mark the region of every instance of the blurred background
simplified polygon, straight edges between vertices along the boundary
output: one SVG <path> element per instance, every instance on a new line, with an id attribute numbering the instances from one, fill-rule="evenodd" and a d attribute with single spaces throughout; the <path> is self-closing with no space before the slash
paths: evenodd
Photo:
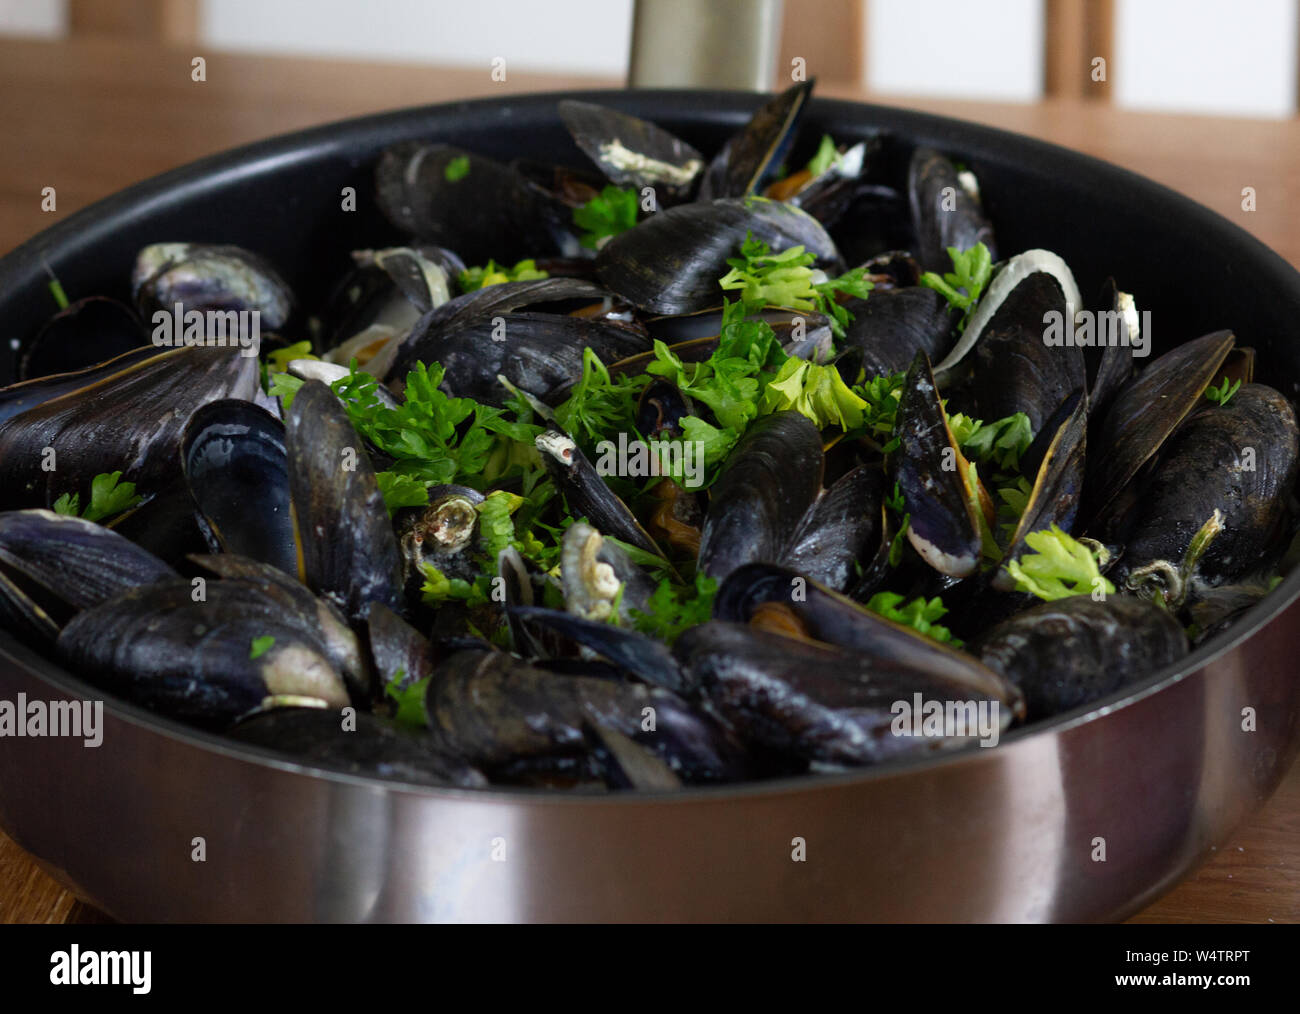
<path id="1" fill-rule="evenodd" d="M 1267 117 L 1290 117 L 1297 109 L 1297 2 L 1290 0 L 1030 0 L 999 0 L 995 5 L 958 0 L 786 0 L 777 30 L 783 56 L 802 55 L 820 78 L 886 95 L 919 95 L 1031 102 L 1047 96 L 1090 89 L 1122 108 Z M 419 63 L 447 67 L 480 67 L 501 56 L 512 69 L 623 79 L 628 72 L 634 0 L 504 0 L 470 3 L 459 0 L 145 0 L 0 0 L 0 34 L 53 38 L 101 34 L 147 36 L 216 50 Z M 727 5 L 716 0 L 648 0 L 653 17 L 661 21 L 688 20 L 697 27 L 703 10 Z M 1105 82 L 1076 73 L 1079 58 L 1107 58 Z M 731 38 L 736 39 L 757 14 L 729 14 Z M 753 12 L 782 4 L 741 0 L 737 7 Z M 687 47 L 680 25 L 668 25 L 682 55 Z M 712 67 L 727 62 L 714 48 Z"/>

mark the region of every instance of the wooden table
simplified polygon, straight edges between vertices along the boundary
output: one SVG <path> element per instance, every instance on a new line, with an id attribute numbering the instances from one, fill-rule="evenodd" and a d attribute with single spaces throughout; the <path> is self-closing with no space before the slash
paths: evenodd
<path id="1" fill-rule="evenodd" d="M 408 65 L 349 63 L 170 49 L 150 44 L 81 40 L 73 42 L 0 41 L 0 252 L 9 249 L 63 216 L 147 176 L 251 140 L 344 117 L 422 103 L 541 90 L 619 86 L 619 81 L 508 72 L 506 82 L 492 81 L 489 68 L 448 70 Z M 1238 222 L 1291 261 L 1300 265 L 1300 202 L 1292 168 L 1300 163 L 1300 123 L 1139 114 L 1071 100 L 1020 105 L 893 99 L 893 103 L 991 124 L 1082 150 L 1163 182 Z M 1265 808 L 1196 874 L 1136 918 L 1145 922 L 1300 922 L 1300 769 L 1297 765 Z M 0 922 L 66 922 L 103 918 L 67 894 L 0 834 Z M 821 95 L 881 101 L 851 88 L 822 87 Z M 191 80 L 191 59 L 198 54 L 206 58 L 206 81 Z M 1256 189 L 1257 211 L 1243 212 L 1240 194 L 1246 185 Z M 41 191 L 56 187 L 57 211 L 41 211 Z"/>

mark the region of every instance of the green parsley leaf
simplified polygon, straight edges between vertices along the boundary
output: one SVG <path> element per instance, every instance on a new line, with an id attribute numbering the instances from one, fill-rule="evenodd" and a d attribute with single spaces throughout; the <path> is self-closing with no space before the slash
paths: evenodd
<path id="1" fill-rule="evenodd" d="M 402 475 L 391 471 L 383 471 L 376 474 L 378 486 L 390 516 L 402 508 L 423 507 L 428 506 L 428 487 L 425 482 L 406 475 Z"/>
<path id="2" fill-rule="evenodd" d="M 458 182 L 470 173 L 470 160 L 468 156 L 455 156 L 446 164 L 444 171 L 444 176 L 447 182 Z"/>
<path id="3" fill-rule="evenodd" d="M 831 135 L 825 133 L 822 137 L 817 151 L 805 168 L 813 180 L 824 173 L 840 159 L 840 154 Z"/>
<path id="4" fill-rule="evenodd" d="M 711 616 L 713 601 L 717 591 L 717 581 L 698 572 L 692 585 L 679 585 L 666 578 L 661 581 L 648 602 L 649 611 L 644 613 L 634 609 L 628 609 L 635 629 L 671 644 L 686 630 L 708 621 Z"/>
<path id="5" fill-rule="evenodd" d="M 637 225 L 638 203 L 638 193 L 634 188 L 624 189 L 608 184 L 600 194 L 581 206 L 573 210 L 573 222 L 585 232 L 580 238 L 581 245 L 587 248 L 594 249 L 602 245 L 602 241 L 628 230 Z"/>
<path id="6" fill-rule="evenodd" d="M 79 493 L 66 493 L 57 498 L 53 506 L 54 513 L 83 517 L 87 520 L 97 522 L 129 510 L 143 502 L 145 497 L 135 494 L 135 485 L 129 482 L 119 483 L 122 472 L 117 471 L 110 473 L 102 473 L 92 478 L 91 491 L 91 503 L 82 513 Z"/>
<path id="7" fill-rule="evenodd" d="M 269 635 L 257 637 L 252 639 L 250 647 L 250 660 L 256 660 L 272 648 L 276 641 L 275 637 Z"/>
<path id="8" fill-rule="evenodd" d="M 964 642 L 953 637 L 950 630 L 935 622 L 948 612 L 939 596 L 927 601 L 924 597 L 919 597 L 903 605 L 904 596 L 893 592 L 877 592 L 866 604 L 867 608 L 895 622 L 913 629 L 936 641 L 960 648 Z"/>
<path id="9" fill-rule="evenodd" d="M 1090 550 L 1054 524 L 1047 530 L 1030 533 L 1025 540 L 1034 553 L 1026 553 L 1017 561 L 1013 560 L 1006 565 L 1008 573 L 1016 580 L 1017 590 L 1032 594 L 1046 601 L 1052 601 L 1076 595 L 1089 594 L 1100 588 L 1107 594 L 1115 594 L 1115 586 L 1100 574 L 1097 561 Z"/>
<path id="10" fill-rule="evenodd" d="M 1227 404 L 1239 389 L 1242 383 L 1240 379 L 1230 384 L 1229 379 L 1225 376 L 1222 380 L 1222 385 L 1217 388 L 1212 385 L 1206 389 L 1205 395 L 1207 399 L 1222 406 Z"/>
<path id="11" fill-rule="evenodd" d="M 982 464 L 994 464 L 1003 471 L 1014 472 L 1019 468 L 1019 460 L 1033 441 L 1034 436 L 1028 416 L 1020 412 L 988 424 L 957 412 L 949 417 L 949 425 L 954 437 L 966 458 Z"/>
<path id="12" fill-rule="evenodd" d="M 492 285 L 508 282 L 549 278 L 548 272 L 538 269 L 533 259 L 522 260 L 511 267 L 500 266 L 490 259 L 487 265 L 482 267 L 471 267 L 459 273 L 458 279 L 462 293 L 468 293 Z"/>
<path id="13" fill-rule="evenodd" d="M 979 300 L 992 275 L 991 254 L 982 242 L 966 252 L 950 246 L 947 250 L 955 269 L 941 277 L 934 272 L 924 272 L 919 283 L 937 291 L 946 298 L 952 308 L 961 310 L 963 315 L 958 324 L 958 331 L 964 331 Z"/>
<path id="14" fill-rule="evenodd" d="M 567 399 L 555 409 L 555 421 L 584 449 L 589 450 L 602 440 L 615 438 L 618 432 L 634 432 L 639 394 L 651 381 L 644 373 L 633 378 L 623 374 L 614 378 L 592 349 L 586 347 L 583 354 L 583 373 Z"/>
<path id="15" fill-rule="evenodd" d="M 847 432 L 862 426 L 868 403 L 846 386 L 835 365 L 822 365 L 799 359 L 792 358 L 787 360 L 775 378 L 765 388 L 761 408 L 762 415 L 783 410 L 796 411 L 808 418 L 820 429 L 836 427 Z"/>
<path id="16" fill-rule="evenodd" d="M 320 358 L 312 354 L 312 343 L 308 341 L 303 341 L 269 352 L 266 357 L 266 366 L 269 373 L 284 372 L 288 370 L 288 362 L 299 359 L 316 360 Z"/>
<path id="17" fill-rule="evenodd" d="M 397 703 L 394 718 L 398 723 L 417 727 L 427 727 L 427 718 L 424 703 L 426 692 L 431 676 L 415 682 L 405 687 L 400 686 L 405 678 L 405 671 L 399 668 L 385 686 L 385 694 Z"/>
<path id="18" fill-rule="evenodd" d="M 269 382 L 268 392 L 271 397 L 281 397 L 283 411 L 288 411 L 297 392 L 305 382 L 302 378 L 285 372 L 268 372 Z"/>

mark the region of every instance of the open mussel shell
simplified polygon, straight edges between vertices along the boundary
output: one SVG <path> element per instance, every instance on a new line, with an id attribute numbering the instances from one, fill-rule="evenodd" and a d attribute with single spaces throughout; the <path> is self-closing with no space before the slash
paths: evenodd
<path id="1" fill-rule="evenodd" d="M 400 342 L 420 317 L 451 298 L 454 273 L 465 268 L 456 256 L 440 247 L 425 245 L 353 251 L 354 268 L 339 282 L 322 317 L 322 335 L 317 350 L 332 360 L 346 365 L 354 356 L 364 367 L 377 356 L 387 341 Z"/>
<path id="2" fill-rule="evenodd" d="M 573 517 L 586 517 L 599 532 L 630 544 L 646 552 L 662 557 L 662 552 L 631 511 L 609 487 L 593 465 L 571 437 L 559 430 L 549 430 L 538 435 L 535 442 L 546 468 L 557 484 Z"/>
<path id="3" fill-rule="evenodd" d="M 775 252 L 800 244 L 824 265 L 834 265 L 840 259 L 833 240 L 817 220 L 794 206 L 761 198 L 698 201 L 660 211 L 607 242 L 596 257 L 596 270 L 602 282 L 617 295 L 648 313 L 678 315 L 717 307 L 719 298 L 718 280 L 730 270 L 726 259 L 736 256 L 748 233 L 766 242 Z"/>
<path id="4" fill-rule="evenodd" d="M 618 186 L 651 187 L 660 195 L 660 204 L 673 203 L 688 196 L 704 166 L 703 156 L 692 147 L 657 125 L 628 114 L 603 106 L 575 100 L 562 100 L 558 105 L 558 113 L 578 146 Z"/>
<path id="5" fill-rule="evenodd" d="M 1055 524 L 1067 533 L 1072 532 L 1083 494 L 1088 407 L 1086 396 L 1080 391 L 1069 398 L 1047 422 L 1039 438 L 1051 437 L 1041 454 L 1031 445 L 1022 464 L 1032 485 L 1026 506 L 1009 542 L 1000 567 L 993 581 L 995 587 L 1003 591 L 1012 591 L 1016 584 L 1005 568 L 1007 563 L 1018 559 L 1027 549 L 1025 539 L 1031 533 L 1050 529 Z"/>
<path id="6" fill-rule="evenodd" d="M 1205 390 L 1216 377 L 1235 340 L 1229 331 L 1218 331 L 1178 346 L 1159 357 L 1117 391 L 1092 443 L 1095 450 L 1090 462 L 1084 518 L 1096 520 L 1200 401 Z"/>
<path id="7" fill-rule="evenodd" d="M 684 632 L 674 649 L 699 685 L 704 700 L 730 726 L 752 743 L 812 764 L 854 766 L 876 763 L 909 753 L 966 745 L 981 737 L 996 737 L 1012 721 L 1012 708 L 1006 706 L 1001 694 L 982 694 L 967 681 L 953 681 L 928 670 L 899 665 L 887 655 L 871 656 L 826 643 L 796 638 L 736 623 L 715 620 Z M 900 701 L 910 709 L 918 701 L 968 716 L 969 724 L 933 735 L 916 735 L 898 722 Z M 987 671 L 975 659 L 969 659 L 970 671 Z M 991 685 L 1010 686 L 990 672 Z"/>
<path id="8" fill-rule="evenodd" d="M 145 345 L 83 369 L 39 377 L 9 385 L 0 389 L 0 424 L 38 405 L 92 384 L 98 380 L 119 372 L 131 364 L 143 361 L 159 354 L 159 349 L 151 345 Z"/>
<path id="9" fill-rule="evenodd" d="M 122 481 L 134 482 L 140 494 L 154 493 L 173 478 L 177 453 L 188 418 L 203 404 L 219 398 L 251 398 L 258 384 L 258 360 L 231 349 L 194 346 L 163 350 L 144 358 L 122 357 L 123 367 L 103 375 L 96 370 L 90 383 L 32 407 L 0 424 L 0 458 L 4 463 L 6 481 L 0 507 L 50 506 L 64 493 L 80 493 L 82 503 L 89 503 L 90 481 L 97 474 L 122 470 Z"/>
<path id="10" fill-rule="evenodd" d="M 478 506 L 485 499 L 483 494 L 468 487 L 453 485 L 440 485 L 429 488 L 427 506 L 404 508 L 393 517 L 403 564 L 404 583 L 408 596 L 416 598 L 426 577 L 425 565 L 432 565 L 449 578 L 457 578 L 472 582 L 479 571 L 474 556 L 478 543 Z"/>
<path id="11" fill-rule="evenodd" d="M 491 159 L 447 145 L 404 142 L 385 150 L 376 169 L 377 202 L 384 215 L 404 232 L 453 249 L 469 263 L 485 263 L 492 257 L 503 263 L 553 254 L 575 254 L 579 248 L 571 229 L 571 210 L 562 202 L 531 183 L 518 172 Z"/>
<path id="12" fill-rule="evenodd" d="M 329 599 L 354 621 L 364 620 L 371 602 L 380 602 L 400 612 L 402 599 L 402 568 L 395 535 L 368 456 L 342 405 L 330 388 L 316 381 L 307 381 L 298 391 L 285 420 L 289 483 L 300 576 L 313 591 Z"/>
<path id="13" fill-rule="evenodd" d="M 385 778 L 418 785 L 484 788 L 489 784 L 483 774 L 459 759 L 435 750 L 427 734 L 366 712 L 352 712 L 345 720 L 336 708 L 282 707 L 254 714 L 227 730 L 230 737 L 243 743 L 275 750 L 303 763 L 317 764 L 358 776 Z"/>
<path id="14" fill-rule="evenodd" d="M 1084 347 L 1088 381 L 1089 414 L 1099 418 L 1108 408 L 1115 395 L 1131 376 L 1134 368 L 1134 348 L 1142 348 L 1141 320 L 1133 296 L 1118 289 L 1112 278 L 1103 285 L 1099 309 L 1094 314 L 1097 333 L 1094 337 L 1096 344 Z M 1148 334 L 1145 346 L 1148 352 L 1150 338 Z"/>
<path id="15" fill-rule="evenodd" d="M 613 362 L 650 349 L 649 339 L 619 323 L 560 314 L 522 312 L 507 314 L 456 329 L 438 339 L 431 348 L 423 343 L 425 362 L 439 362 L 445 369 L 443 387 L 454 397 L 469 397 L 492 404 L 500 404 L 509 393 L 498 377 L 552 405 L 583 375 L 584 350 L 590 348 L 604 363 Z"/>
<path id="16" fill-rule="evenodd" d="M 148 342 L 149 335 L 136 313 L 120 301 L 103 297 L 90 297 L 73 303 L 52 317 L 24 347 L 18 359 L 17 374 L 20 381 L 87 369 L 139 348 Z"/>
<path id="17" fill-rule="evenodd" d="M 961 336 L 948 353 L 935 367 L 935 373 L 941 375 L 954 368 L 979 342 L 985 330 L 997 315 L 1002 314 L 1003 306 L 1028 278 L 1041 274 L 1047 275 L 1055 281 L 1065 302 L 1064 309 L 1054 302 L 1042 310 L 1064 310 L 1064 317 L 1060 322 L 1062 339 L 1066 323 L 1083 305 L 1072 271 L 1063 259 L 1051 251 L 1035 248 L 1016 255 L 995 270 L 993 277 Z M 1054 299 L 1053 290 L 1040 279 L 1022 294 L 1022 302 Z M 1031 306 L 1011 315 L 1003 314 L 999 324 L 1022 324 L 1028 328 L 1034 323 L 1026 318 Z M 1037 336 L 1040 344 L 1046 345 L 1048 323 L 1040 316 L 1037 322 Z M 1053 351 L 1079 352 L 1077 348 L 1065 347 Z M 1062 398 L 1080 384 L 1075 384 L 1061 395 Z M 1032 301 L 1027 298 L 1032 294 L 1036 298 Z"/>
<path id="18" fill-rule="evenodd" d="M 747 752 L 729 731 L 664 688 L 598 677 L 569 675 L 540 669 L 503 652 L 487 650 L 457 651 L 436 669 L 427 691 L 426 710 L 436 745 L 453 755 L 464 758 L 499 781 L 517 780 L 538 769 L 562 770 L 566 765 L 578 771 L 590 769 L 588 727 L 593 723 L 614 729 L 652 751 L 684 782 L 726 782 L 747 776 L 751 766 Z"/>
<path id="19" fill-rule="evenodd" d="M 1099 602 L 1086 594 L 1039 604 L 999 624 L 985 634 L 977 648 L 981 661 L 1014 683 L 1025 695 L 1027 721 L 1037 721 L 1098 699 L 1185 656 L 1188 649 L 1185 633 L 1170 613 L 1148 602 L 1127 595 L 1112 595 Z"/>
<path id="20" fill-rule="evenodd" d="M 245 587 L 268 605 L 273 605 L 276 619 L 294 626 L 302 633 L 318 639 L 327 656 L 360 700 L 371 690 L 371 669 L 358 638 L 339 609 L 326 599 L 317 597 L 302 583 L 280 569 L 264 562 L 228 553 L 190 556 L 190 561 L 203 569 L 219 576 L 223 581 L 216 586 L 219 594 L 225 595 Z"/>
<path id="21" fill-rule="evenodd" d="M 231 245 L 174 242 L 153 244 L 142 249 L 137 257 L 132 276 L 132 294 L 143 317 L 148 323 L 159 310 L 171 315 L 177 303 L 185 311 L 251 311 L 257 313 L 260 327 L 268 331 L 283 328 L 293 309 L 293 295 L 286 282 L 266 259 L 251 251 Z"/>
<path id="22" fill-rule="evenodd" d="M 794 537 L 801 521 L 821 490 L 824 461 L 820 433 L 812 422 L 797 412 L 783 411 L 755 420 L 732 449 L 713 488 L 702 533 L 698 564 L 700 571 L 720 581 L 742 564 L 757 560 L 777 561 Z"/>
<path id="23" fill-rule="evenodd" d="M 84 519 L 37 509 L 0 512 L 0 612 L 12 619 L 13 627 L 30 639 L 47 642 L 57 635 L 58 627 L 70 612 L 93 607 L 124 591 L 177 576 L 175 569 L 114 531 Z"/>
<path id="24" fill-rule="evenodd" d="M 945 298 L 932 288 L 915 286 L 873 290 L 868 300 L 851 300 L 847 307 L 854 317 L 842 342 L 842 347 L 862 349 L 862 365 L 867 378 L 893 375 L 907 370 L 918 351 L 924 351 L 932 361 L 942 360 L 952 346 L 954 334 L 954 317 Z"/>
<path id="25" fill-rule="evenodd" d="M 1137 590 L 1149 579 L 1163 584 L 1158 591 L 1174 604 L 1184 599 L 1183 589 L 1167 587 L 1175 569 L 1181 582 L 1195 576 L 1211 586 L 1233 580 L 1256 569 L 1282 539 L 1288 496 L 1296 480 L 1300 440 L 1294 408 L 1282 394 L 1264 384 L 1243 385 L 1224 406 L 1205 401 L 1164 444 L 1153 472 L 1137 494 L 1136 505 L 1123 533 L 1125 552 L 1115 568 L 1114 579 Z M 1210 541 L 1192 551 L 1199 534 Z M 1208 523 L 1218 530 L 1202 531 Z"/>
<path id="26" fill-rule="evenodd" d="M 910 544 L 928 565 L 943 574 L 959 578 L 973 575 L 979 567 L 983 541 L 977 494 L 969 488 L 969 467 L 953 437 L 927 357 L 923 351 L 917 353 L 905 379 L 896 413 L 895 434 L 900 443 L 894 459 L 894 471 L 910 520 L 906 535 Z"/>
<path id="27" fill-rule="evenodd" d="M 607 622 L 584 618 L 571 612 L 535 607 L 516 607 L 511 609 L 511 615 L 527 623 L 541 625 L 595 653 L 646 683 L 681 693 L 689 689 L 686 675 L 677 662 L 668 646 L 661 641 Z"/>
<path id="28" fill-rule="evenodd" d="M 244 585 L 222 589 L 223 582 L 211 582 L 203 599 L 195 601 L 191 582 L 183 580 L 156 584 L 120 595 L 78 614 L 64 627 L 55 646 L 60 659 L 97 686 L 169 716 L 219 728 L 256 710 L 303 698 L 337 710 L 351 703 L 343 679 L 331 664 L 319 640 L 295 624 L 275 616 L 275 606 Z"/>
<path id="29" fill-rule="evenodd" d="M 977 185 L 972 188 L 971 179 L 965 179 L 946 156 L 930 148 L 920 147 L 913 154 L 908 171 L 908 191 L 916 236 L 916 254 L 923 270 L 941 273 L 952 269 L 947 249 L 951 246 L 963 252 L 981 243 L 985 244 L 993 261 L 997 260 L 996 244 L 991 223 L 985 214 Z"/>
<path id="30" fill-rule="evenodd" d="M 603 621 L 611 620 L 616 602 L 620 621 L 630 620 L 629 609 L 648 612 L 650 598 L 656 590 L 656 582 L 634 564 L 622 547 L 604 537 L 598 529 L 583 521 L 578 521 L 569 526 L 562 539 L 560 559 L 561 584 L 566 611 L 581 618 Z M 589 516 L 578 510 L 579 516 Z"/>
<path id="31" fill-rule="evenodd" d="M 836 480 L 807 511 L 795 529 L 782 556 L 782 563 L 841 593 L 856 581 L 859 565 L 866 567 L 881 549 L 884 530 L 884 473 L 878 462 L 857 466 Z"/>
<path id="32" fill-rule="evenodd" d="M 1086 387 L 1086 371 L 1082 349 L 1073 345 L 1048 345 L 1044 336 L 1050 314 L 1063 325 L 1069 308 L 1059 280 L 1046 272 L 1031 273 L 1009 292 L 986 324 L 971 354 L 973 374 L 971 386 L 980 419 L 998 420 L 1021 412 L 1028 416 L 1032 430 L 1039 433 L 1051 411 L 1073 393 Z"/>
<path id="33" fill-rule="evenodd" d="M 798 126 L 816 82 L 810 80 L 795 84 L 760 107 L 743 128 L 729 139 L 711 162 L 701 183 L 698 199 L 702 201 L 723 198 L 741 198 L 761 192 L 766 183 L 777 174 L 797 135 Z"/>
<path id="34" fill-rule="evenodd" d="M 750 564 L 734 572 L 720 587 L 714 601 L 714 619 L 742 623 L 797 638 L 809 638 L 852 651 L 874 661 L 883 669 L 901 674 L 921 673 L 977 695 L 1001 700 L 1015 718 L 1024 712 L 1015 688 L 967 654 L 896 623 L 792 569 L 765 564 Z"/>
<path id="35" fill-rule="evenodd" d="M 284 424 L 251 402 L 226 399 L 205 404 L 188 421 L 181 447 L 181 462 L 191 494 L 220 550 L 268 563 L 289 574 L 297 574 L 298 560 L 291 513 Z"/>

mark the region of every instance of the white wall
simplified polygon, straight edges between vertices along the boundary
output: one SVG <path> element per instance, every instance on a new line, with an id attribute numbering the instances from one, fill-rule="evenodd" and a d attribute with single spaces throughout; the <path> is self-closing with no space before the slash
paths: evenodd
<path id="1" fill-rule="evenodd" d="M 1116 7 L 1114 87 L 1118 104 L 1133 108 L 1264 116 L 1288 116 L 1295 112 L 1296 84 L 1297 8 L 1296 0 L 1173 0 L 1120 0 Z"/>
<path id="2" fill-rule="evenodd" d="M 66 31 L 66 4 L 59 0 L 0 0 L 0 35 L 59 37 Z"/>
<path id="3" fill-rule="evenodd" d="M 972 99 L 1034 100 L 1041 94 L 1043 49 L 1043 8 L 1041 0 L 999 0 L 995 3 L 973 3 L 968 0 L 868 0 L 866 24 L 866 69 L 869 88 L 885 94 L 912 95 L 955 95 Z"/>
<path id="4" fill-rule="evenodd" d="M 201 24 L 203 39 L 215 48 L 339 55 L 376 59 L 418 60 L 442 64 L 488 67 L 493 57 L 505 57 L 507 67 L 613 75 L 626 73 L 633 0 L 368 0 L 203 0 Z"/>

